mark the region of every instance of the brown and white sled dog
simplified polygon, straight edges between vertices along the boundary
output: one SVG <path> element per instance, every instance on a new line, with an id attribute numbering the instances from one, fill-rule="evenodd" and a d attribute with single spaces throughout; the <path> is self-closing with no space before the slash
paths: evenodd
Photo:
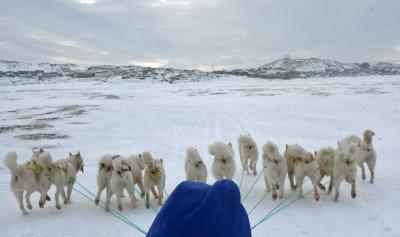
<path id="1" fill-rule="evenodd" d="M 259 154 L 258 153 L 258 149 L 257 145 L 250 135 L 251 134 L 247 135 L 240 135 L 238 139 L 240 160 L 242 164 L 243 170 L 246 170 L 248 175 L 249 173 L 250 175 L 249 168 L 253 171 L 253 175 L 257 175 L 257 169 L 256 167 L 258 159 Z"/>
<path id="2" fill-rule="evenodd" d="M 334 201 L 338 200 L 340 193 L 340 186 L 343 181 L 344 180 L 351 185 L 351 197 L 354 198 L 356 197 L 356 176 L 357 170 L 355 162 L 358 145 L 356 142 L 350 143 L 344 142 L 338 150 L 336 156 L 335 156 L 333 176 L 333 185 L 335 190 L 335 194 Z"/>
<path id="3" fill-rule="evenodd" d="M 158 205 L 162 205 L 163 193 L 165 186 L 165 181 L 166 177 L 162 159 L 153 159 L 152 155 L 148 152 L 143 152 L 142 157 L 146 165 L 144 173 L 144 188 L 146 199 L 146 207 L 149 208 L 150 206 L 150 190 L 152 190 L 153 194 L 158 200 Z M 157 186 L 158 195 L 156 195 L 154 190 Z"/>
<path id="4" fill-rule="evenodd" d="M 331 147 L 321 148 L 320 150 L 315 152 L 315 157 L 318 163 L 320 170 L 320 176 L 318 182 L 318 187 L 325 192 L 326 188 L 325 186 L 321 184 L 322 179 L 326 176 L 330 177 L 330 181 L 328 189 L 328 193 L 329 195 L 332 191 L 333 187 L 333 176 L 334 162 L 336 154 L 336 150 Z"/>
<path id="5" fill-rule="evenodd" d="M 143 179 L 142 170 L 144 169 L 145 165 L 143 160 L 142 159 L 142 155 L 140 154 L 138 155 L 132 155 L 126 160 L 130 166 L 131 168 L 131 173 L 132 177 L 133 185 L 137 185 L 139 187 L 141 194 L 140 192 L 140 197 L 143 198 L 144 198 L 145 194 L 144 190 Z"/>
<path id="6" fill-rule="evenodd" d="M 270 193 L 271 189 L 270 184 L 272 187 L 272 200 L 276 200 L 278 196 L 276 189 L 279 188 L 279 198 L 283 198 L 284 194 L 284 184 L 287 173 L 287 164 L 280 153 L 278 147 L 272 142 L 268 141 L 263 147 L 263 162 L 265 170 L 264 175 L 265 182 L 266 186 L 266 191 Z"/>
<path id="7" fill-rule="evenodd" d="M 29 161 L 24 164 L 17 164 L 17 154 L 14 152 L 9 152 L 6 156 L 4 163 L 6 167 L 10 170 L 11 174 L 10 186 L 11 190 L 14 194 L 19 204 L 19 206 L 23 214 L 28 214 L 24 206 L 23 202 L 24 194 L 26 203 L 28 209 L 32 209 L 32 205 L 30 201 L 30 195 L 37 190 L 40 194 L 39 206 L 43 208 L 46 201 L 46 195 L 51 185 L 49 178 L 45 176 L 44 172 L 44 168 L 35 161 Z"/>
<path id="8" fill-rule="evenodd" d="M 106 197 L 105 210 L 108 211 L 110 203 L 111 196 L 114 194 L 117 198 L 118 208 L 119 211 L 123 211 L 122 201 L 121 200 L 124 195 L 124 190 L 126 189 L 131 199 L 131 207 L 136 209 L 136 199 L 134 195 L 133 180 L 131 171 L 132 169 L 128 162 L 122 157 L 119 155 L 115 155 L 111 157 L 112 163 L 112 170 L 108 188 L 106 193 Z"/>
<path id="9" fill-rule="evenodd" d="M 84 167 L 83 160 L 79 151 L 75 154 L 69 153 L 69 157 L 65 159 L 60 159 L 48 165 L 45 173 L 49 178 L 52 184 L 56 185 L 55 200 L 57 209 L 62 209 L 60 204 L 59 199 L 60 193 L 62 196 L 65 204 L 69 204 L 71 201 L 71 196 L 73 185 L 75 184 L 76 180 L 77 173 L 80 171 L 84 172 Z M 65 186 L 67 189 L 67 193 L 65 193 Z"/>
<path id="10" fill-rule="evenodd" d="M 214 156 L 214 160 L 212 166 L 212 172 L 214 176 L 217 180 L 220 180 L 224 178 L 232 180 L 234 176 L 235 172 L 235 164 L 234 155 L 231 143 L 227 144 L 223 142 L 216 142 L 213 144 L 211 144 L 208 148 L 209 153 Z"/>
<path id="11" fill-rule="evenodd" d="M 207 179 L 207 168 L 203 161 L 198 152 L 196 148 L 189 147 L 186 152 L 185 168 L 186 176 L 186 180 L 191 181 L 195 181 L 205 183 Z"/>
<path id="12" fill-rule="evenodd" d="M 317 184 L 320 174 L 318 164 L 314 158 L 312 153 L 307 151 L 302 147 L 296 144 L 297 145 L 286 145 L 286 149 L 284 153 L 284 156 L 287 162 L 288 170 L 288 174 L 292 190 L 298 188 L 299 192 L 299 197 L 303 199 L 303 189 L 302 187 L 304 179 L 307 175 L 312 183 L 314 192 L 314 197 L 317 202 L 320 197 L 318 191 Z M 294 184 L 293 179 L 293 173 L 296 179 L 296 185 Z"/>

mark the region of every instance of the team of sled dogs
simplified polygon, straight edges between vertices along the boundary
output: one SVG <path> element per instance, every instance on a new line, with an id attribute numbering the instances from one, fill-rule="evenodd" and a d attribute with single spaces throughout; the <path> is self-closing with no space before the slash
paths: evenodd
<path id="1" fill-rule="evenodd" d="M 282 157 L 276 144 L 269 141 L 262 147 L 262 153 L 263 173 L 267 192 L 272 192 L 272 200 L 284 197 L 284 187 L 286 176 L 288 176 L 291 190 L 298 190 L 299 197 L 303 197 L 303 184 L 306 176 L 312 182 L 315 201 L 319 200 L 318 188 L 325 191 L 326 187 L 320 183 L 325 176 L 331 177 L 327 193 L 330 194 L 335 189 L 334 201 L 338 200 L 340 192 L 340 185 L 344 180 L 351 185 L 351 197 L 356 198 L 356 181 L 357 165 L 361 168 L 363 181 L 366 179 L 364 164 L 366 163 L 370 172 L 370 183 L 374 183 L 374 171 L 377 157 L 372 143 L 374 132 L 368 129 L 364 131 L 362 139 L 355 135 L 349 136 L 338 142 L 337 148 L 327 147 L 313 153 L 308 151 L 298 144 L 287 145 Z M 32 209 L 30 195 L 37 190 L 40 194 L 39 206 L 43 209 L 45 202 L 51 200 L 47 193 L 53 184 L 56 188 L 55 197 L 56 208 L 60 210 L 61 206 L 59 199 L 60 193 L 66 205 L 70 203 L 72 189 L 79 171 L 84 171 L 84 164 L 80 152 L 75 154 L 69 153 L 68 158 L 53 161 L 51 154 L 47 150 L 41 149 L 32 150 L 32 158 L 24 164 L 17 164 L 17 156 L 16 152 L 10 152 L 6 155 L 5 164 L 11 173 L 10 185 L 23 213 L 28 214 L 23 203 L 24 196 L 27 209 Z M 162 159 L 154 159 L 149 151 L 125 158 L 120 155 L 103 155 L 99 161 L 97 178 L 98 190 L 95 200 L 96 205 L 100 202 L 101 193 L 106 190 L 105 210 L 109 210 L 111 196 L 116 195 L 119 211 L 123 210 L 121 199 L 124 197 L 124 189 L 130 195 L 132 209 L 136 207 L 135 186 L 139 188 L 140 197 L 145 198 L 146 208 L 150 207 L 150 191 L 159 204 L 162 205 L 166 176 Z M 214 158 L 211 169 L 213 175 L 217 180 L 224 179 L 233 179 L 236 170 L 233 147 L 231 143 L 215 142 L 208 147 L 208 151 Z M 257 163 L 259 155 L 257 144 L 250 135 L 240 135 L 238 139 L 240 160 L 243 168 L 243 172 L 257 176 Z M 196 148 L 189 147 L 186 152 L 186 157 L 184 166 L 187 180 L 206 183 L 207 177 L 207 168 Z"/>

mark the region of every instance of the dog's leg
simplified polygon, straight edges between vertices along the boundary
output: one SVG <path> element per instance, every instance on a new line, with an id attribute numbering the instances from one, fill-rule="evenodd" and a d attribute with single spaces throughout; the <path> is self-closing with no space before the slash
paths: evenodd
<path id="1" fill-rule="evenodd" d="M 288 176 L 290 183 L 290 184 L 292 191 L 295 191 L 296 189 L 296 185 L 294 183 L 294 172 L 293 170 L 289 170 L 288 172 Z"/>
<path id="2" fill-rule="evenodd" d="M 46 201 L 46 197 L 47 195 L 46 191 L 42 191 L 41 194 L 41 196 L 39 202 L 39 207 L 42 208 L 44 207 Z"/>
<path id="3" fill-rule="evenodd" d="M 128 187 L 127 190 L 129 195 L 131 199 L 131 206 L 132 208 L 136 208 L 137 207 L 136 202 L 137 201 L 136 198 L 134 194 L 134 190 L 133 189 Z"/>
<path id="4" fill-rule="evenodd" d="M 330 181 L 327 194 L 330 195 L 332 191 L 333 187 L 333 179 L 334 181 L 333 175 L 331 175 L 330 180 Z"/>
<path id="5" fill-rule="evenodd" d="M 146 197 L 146 203 L 145 203 L 147 210 L 150 206 L 150 195 L 148 191 L 145 195 Z"/>
<path id="6" fill-rule="evenodd" d="M 285 176 L 279 180 L 279 197 L 281 200 L 284 196 L 284 190 Z"/>
<path id="7" fill-rule="evenodd" d="M 320 197 L 319 195 L 317 185 L 318 187 L 317 182 L 317 176 L 313 177 L 310 177 L 313 187 L 314 193 L 314 199 L 317 201 L 319 201 Z"/>
<path id="8" fill-rule="evenodd" d="M 113 193 L 112 192 L 111 188 L 107 185 L 106 190 L 106 198 L 105 207 L 105 211 L 107 211 L 107 213 L 110 209 L 110 200 Z"/>
<path id="9" fill-rule="evenodd" d="M 277 197 L 276 182 L 272 182 L 272 198 L 274 202 L 277 198 Z"/>
<path id="10" fill-rule="evenodd" d="M 356 198 L 356 184 L 355 180 L 352 180 L 351 183 L 351 196 L 353 199 Z"/>
<path id="11" fill-rule="evenodd" d="M 72 189 L 74 184 L 75 183 L 72 182 L 68 183 L 67 188 L 67 198 L 64 202 L 65 204 L 69 204 L 71 201 L 71 197 Z"/>
<path id="12" fill-rule="evenodd" d="M 257 164 L 255 160 L 254 163 L 252 159 L 253 166 L 252 164 L 253 174 L 255 177 L 257 175 L 257 171 L 256 164 Z"/>
<path id="13" fill-rule="evenodd" d="M 343 178 L 338 179 L 336 176 L 333 184 L 335 190 L 335 194 L 334 201 L 337 202 L 340 194 L 340 186 L 343 179 Z"/>
<path id="14" fill-rule="evenodd" d="M 327 188 L 323 185 L 321 183 L 322 180 L 326 174 L 325 171 L 320 170 L 320 176 L 317 183 L 318 183 L 318 187 L 323 191 L 327 190 L 325 189 Z"/>
<path id="15" fill-rule="evenodd" d="M 145 194 L 142 180 L 139 180 L 138 182 L 138 186 L 141 192 L 140 197 L 143 198 L 145 197 Z"/>
<path id="16" fill-rule="evenodd" d="M 296 182 L 298 189 L 299 194 L 299 198 L 304 198 L 303 193 L 303 186 L 302 188 L 304 176 L 297 176 L 296 174 Z"/>
<path id="17" fill-rule="evenodd" d="M 25 194 L 25 200 L 27 204 L 27 208 L 30 209 L 32 209 L 33 208 L 30 200 L 30 196 L 32 193 L 31 191 L 27 191 Z"/>
<path id="18" fill-rule="evenodd" d="M 61 190 L 61 195 L 63 199 L 65 205 L 66 204 L 68 203 L 65 203 L 67 199 L 65 191 L 65 190 L 64 186 Z"/>
<path id="19" fill-rule="evenodd" d="M 361 163 L 360 168 L 361 166 L 362 174 L 361 173 L 362 180 L 364 180 L 366 179 L 366 177 L 364 165 L 364 163 Z"/>
<path id="20" fill-rule="evenodd" d="M 373 184 L 374 182 L 374 172 L 375 164 L 374 160 L 370 159 L 367 160 L 367 165 L 370 172 L 370 183 Z"/>
<path id="21" fill-rule="evenodd" d="M 108 185 L 106 185 L 99 187 L 99 190 L 98 188 L 97 194 L 95 200 L 95 205 L 98 205 L 100 201 L 100 197 L 102 192 L 106 187 Z"/>
<path id="22" fill-rule="evenodd" d="M 59 198 L 61 191 L 63 188 L 62 186 L 58 186 L 55 193 L 55 197 L 56 207 L 57 209 L 61 209 L 61 205 L 59 201 Z"/>
<path id="23" fill-rule="evenodd" d="M 158 184 L 157 187 L 159 195 L 158 198 L 158 205 L 162 206 L 160 205 L 162 205 L 163 193 L 163 188 L 161 184 Z"/>
<path id="24" fill-rule="evenodd" d="M 268 180 L 267 176 L 264 175 L 264 177 L 266 188 L 266 192 L 271 192 L 271 189 L 270 184 Z"/>
<path id="25" fill-rule="evenodd" d="M 26 210 L 23 204 L 23 191 L 16 191 L 18 192 L 14 192 L 14 194 L 19 204 L 20 209 L 23 213 L 25 215 L 29 214 Z"/>
<path id="26" fill-rule="evenodd" d="M 119 206 L 117 206 L 119 211 L 122 212 L 123 211 L 122 200 L 121 201 L 122 195 L 116 195 L 117 201 L 117 205 Z"/>
<path id="27" fill-rule="evenodd" d="M 155 199 L 157 199 L 159 196 L 156 191 L 154 185 L 151 189 L 151 191 Z"/>

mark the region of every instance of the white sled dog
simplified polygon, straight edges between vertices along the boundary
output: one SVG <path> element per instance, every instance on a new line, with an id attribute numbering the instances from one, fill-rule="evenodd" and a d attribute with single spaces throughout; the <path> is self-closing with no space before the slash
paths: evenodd
<path id="1" fill-rule="evenodd" d="M 234 155 L 231 143 L 227 144 L 223 142 L 215 142 L 215 143 L 209 146 L 208 149 L 209 153 L 214 156 L 214 160 L 212 166 L 212 172 L 214 176 L 217 180 L 220 180 L 224 178 L 231 179 L 234 177 L 235 171 L 235 166 Z"/>
<path id="2" fill-rule="evenodd" d="M 320 151 L 315 151 L 315 157 L 318 163 L 320 170 L 320 176 L 318 180 L 318 187 L 323 191 L 327 190 L 325 186 L 321 184 L 322 179 L 326 176 L 330 177 L 330 181 L 328 189 L 328 193 L 329 195 L 332 191 L 333 187 L 333 178 L 334 160 L 336 155 L 336 151 L 334 148 L 330 147 L 326 147 L 319 150 Z"/>
<path id="3" fill-rule="evenodd" d="M 243 170 L 246 170 L 248 175 L 249 173 L 250 175 L 249 168 L 253 171 L 253 175 L 257 175 L 257 169 L 256 167 L 258 159 L 258 150 L 257 145 L 250 135 L 251 134 L 247 135 L 240 135 L 238 139 L 240 160 L 242 164 Z"/>
<path id="4" fill-rule="evenodd" d="M 122 201 L 121 200 L 124 195 L 124 190 L 126 189 L 131 199 L 131 207 L 136 209 L 136 199 L 134 195 L 133 182 L 132 175 L 131 171 L 132 169 L 128 162 L 123 158 L 119 155 L 114 155 L 116 156 L 112 156 L 112 172 L 111 174 L 109 188 L 107 189 L 106 198 L 105 210 L 109 212 L 110 199 L 113 194 L 116 196 L 118 205 L 118 210 L 123 211 Z"/>
<path id="5" fill-rule="evenodd" d="M 266 191 L 269 192 L 271 191 L 270 185 L 272 185 L 272 199 L 276 200 L 278 196 L 276 189 L 279 188 L 279 198 L 283 198 L 284 194 L 284 184 L 287 173 L 287 164 L 280 153 L 278 147 L 272 142 L 268 141 L 263 147 L 263 164 L 265 169 L 264 176 L 266 187 Z"/>
<path id="6" fill-rule="evenodd" d="M 158 200 L 158 205 L 162 205 L 163 193 L 165 187 L 165 183 L 166 177 L 162 159 L 153 159 L 152 155 L 148 152 L 143 152 L 142 157 L 146 165 L 144 173 L 144 188 L 146 199 L 146 207 L 149 208 L 150 206 L 150 195 L 149 193 L 152 189 L 153 194 Z M 158 195 L 155 192 L 155 187 L 157 187 Z"/>
<path id="7" fill-rule="evenodd" d="M 113 170 L 112 161 L 112 155 L 106 154 L 101 157 L 98 164 L 97 182 L 98 188 L 97 194 L 95 200 L 95 204 L 98 205 L 100 201 L 100 196 L 104 189 L 106 189 L 106 193 L 107 193 L 111 192 L 110 188 L 110 184 L 111 176 Z"/>
<path id="8" fill-rule="evenodd" d="M 191 147 L 187 149 L 186 154 L 185 166 L 186 176 L 186 180 L 191 181 L 195 181 L 205 183 L 207 179 L 207 170 L 206 166 L 203 161 L 198 152 L 197 149 Z"/>
<path id="9" fill-rule="evenodd" d="M 318 191 L 317 184 L 320 174 L 318 164 L 314 158 L 312 153 L 306 150 L 302 147 L 296 144 L 297 145 L 286 145 L 286 149 L 284 153 L 284 156 L 287 162 L 288 170 L 288 174 L 291 186 L 293 190 L 297 187 L 299 190 L 299 197 L 303 199 L 303 189 L 302 187 L 304 179 L 307 175 L 311 181 L 313 186 L 314 194 L 314 199 L 318 202 L 320 197 Z M 296 178 L 296 185 L 294 184 L 293 179 L 293 173 Z"/>
<path id="10" fill-rule="evenodd" d="M 59 197 L 61 193 L 65 205 L 71 203 L 71 196 L 73 185 L 75 184 L 78 171 L 84 172 L 84 167 L 83 160 L 79 151 L 75 154 L 69 153 L 69 157 L 65 159 L 60 159 L 55 162 L 53 162 L 47 167 L 46 174 L 49 178 L 52 184 L 56 185 L 55 200 L 57 209 L 61 209 L 61 204 L 60 206 Z M 65 193 L 65 186 L 67 189 L 67 193 Z"/>
<path id="11" fill-rule="evenodd" d="M 46 168 L 52 164 L 53 162 L 52 156 L 51 155 L 48 151 L 41 148 L 39 149 L 33 149 L 32 151 L 32 155 L 31 159 L 32 161 L 36 161 L 38 164 L 44 168 Z"/>
<path id="12" fill-rule="evenodd" d="M 370 183 L 373 184 L 374 180 L 375 173 L 374 172 L 376 164 L 377 156 L 374 148 L 372 142 L 375 134 L 372 130 L 368 129 L 363 132 L 363 141 L 357 135 L 351 135 L 347 137 L 340 142 L 338 142 L 338 150 L 344 152 L 348 146 L 352 143 L 356 143 L 357 145 L 356 153 L 355 158 L 356 164 L 361 168 L 362 172 L 361 176 L 364 181 L 366 178 L 364 163 L 367 163 L 368 168 L 370 172 Z"/>
<path id="13" fill-rule="evenodd" d="M 24 215 L 28 214 L 23 204 L 24 192 L 26 204 L 28 209 L 32 209 L 32 205 L 30 201 L 30 196 L 33 192 L 37 191 L 41 193 L 39 204 L 40 207 L 43 208 L 46 201 L 46 195 L 51 185 L 50 181 L 45 175 L 43 171 L 44 168 L 35 161 L 29 161 L 24 164 L 17 164 L 17 154 L 14 152 L 9 152 L 6 156 L 4 163 L 6 167 L 10 170 L 11 174 L 11 178 L 10 183 L 11 190 L 14 194 L 19 204 L 20 208 Z"/>
<path id="14" fill-rule="evenodd" d="M 357 142 L 349 143 L 348 142 L 345 146 L 341 146 L 337 153 L 335 157 L 335 162 L 333 174 L 333 185 L 335 190 L 335 194 L 334 201 L 338 200 L 340 193 L 340 186 L 343 180 L 351 184 L 351 197 L 354 198 L 356 197 L 356 176 L 357 170 L 355 162 L 355 158 L 357 150 Z"/>

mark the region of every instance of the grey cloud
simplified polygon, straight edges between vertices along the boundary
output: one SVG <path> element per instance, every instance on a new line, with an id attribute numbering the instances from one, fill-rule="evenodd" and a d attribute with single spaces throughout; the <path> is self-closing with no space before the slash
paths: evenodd
<path id="1" fill-rule="evenodd" d="M 397 25 L 400 20 L 400 2 L 396 0 L 340 0 L 336 1 L 318 0 L 252 0 L 248 1 L 230 0 L 134 0 L 19 0 L 13 1 L 0 0 L 0 7 L 3 11 L 0 21 L 1 32 L 0 45 L 0 58 L 33 62 L 69 62 L 87 65 L 96 64 L 119 64 L 136 63 L 183 68 L 199 68 L 208 69 L 211 62 L 218 68 L 251 67 L 259 65 L 288 54 L 298 57 L 318 57 L 331 58 L 343 61 L 371 61 L 388 60 L 400 62 L 400 32 Z"/>

